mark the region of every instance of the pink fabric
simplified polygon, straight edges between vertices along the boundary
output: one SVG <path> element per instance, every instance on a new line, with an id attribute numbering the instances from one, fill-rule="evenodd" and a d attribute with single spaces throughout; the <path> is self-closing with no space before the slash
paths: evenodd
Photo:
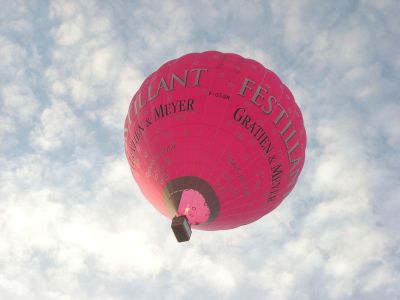
<path id="1" fill-rule="evenodd" d="M 210 215 L 210 210 L 206 203 L 204 198 L 199 192 L 192 189 L 187 189 L 189 190 L 184 190 L 182 194 L 181 201 L 178 208 L 178 215 L 185 215 L 188 219 L 190 224 L 194 224 L 195 225 L 200 224 L 207 221 Z"/>
<path id="2" fill-rule="evenodd" d="M 206 230 L 228 229 L 252 222 L 276 208 L 295 185 L 304 163 L 306 144 L 306 134 L 301 113 L 291 92 L 274 73 L 255 61 L 233 54 L 224 54 L 213 50 L 202 53 L 192 53 L 166 63 L 146 79 L 132 99 L 125 125 L 125 151 L 134 177 L 145 196 L 160 212 L 171 218 L 177 214 L 182 214 L 187 205 L 194 201 L 197 210 L 206 209 L 192 218 L 191 223 L 201 223 L 198 228 Z M 217 217 L 207 223 L 206 217 L 208 208 L 195 190 L 184 192 L 178 211 L 170 212 L 165 187 L 170 180 L 185 176 L 196 176 L 208 182 L 215 192 L 220 206 Z"/>

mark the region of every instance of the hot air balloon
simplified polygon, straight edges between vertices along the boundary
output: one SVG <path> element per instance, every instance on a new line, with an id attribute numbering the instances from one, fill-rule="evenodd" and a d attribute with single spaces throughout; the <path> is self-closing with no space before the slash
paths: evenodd
<path id="1" fill-rule="evenodd" d="M 277 207 L 295 186 L 305 162 L 306 135 L 300 110 L 287 86 L 272 72 L 256 61 L 235 54 L 209 51 L 201 53 L 191 53 L 166 63 L 146 78 L 131 100 L 125 123 L 125 152 L 134 178 L 147 200 L 160 212 L 172 220 L 172 227 L 178 242 L 190 240 L 191 229 L 210 230 L 230 229 L 256 221 Z"/>

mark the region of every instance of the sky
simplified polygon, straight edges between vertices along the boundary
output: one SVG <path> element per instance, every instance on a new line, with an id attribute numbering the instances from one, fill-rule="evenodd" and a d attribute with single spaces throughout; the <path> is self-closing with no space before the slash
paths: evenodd
<path id="1" fill-rule="evenodd" d="M 398 1 L 320 1 L 316 0 L 228 1 L 90 1 L 3 1 L 0 12 L 0 299 L 121 300 L 132 299 L 400 299 L 400 104 L 399 93 L 400 71 L 400 7 Z M 131 98 L 143 80 L 163 63 L 189 52 L 207 51 L 233 52 L 257 60 L 277 74 L 293 93 L 303 113 L 308 142 L 304 169 L 294 190 L 277 209 L 255 223 L 228 231 L 209 232 L 194 231 L 190 242 L 178 244 L 170 229 L 170 221 L 158 213 L 144 198 L 132 178 L 123 147 L 123 124 Z"/>

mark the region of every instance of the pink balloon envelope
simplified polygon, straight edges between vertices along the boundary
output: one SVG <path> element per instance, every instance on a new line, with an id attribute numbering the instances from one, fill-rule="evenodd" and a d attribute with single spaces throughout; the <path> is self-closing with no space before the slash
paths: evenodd
<path id="1" fill-rule="evenodd" d="M 301 113 L 291 92 L 274 73 L 255 61 L 234 54 L 209 51 L 202 53 L 191 53 L 166 63 L 146 79 L 132 99 L 125 123 L 125 151 L 134 177 L 146 198 L 163 214 L 170 218 L 184 216 L 192 228 L 206 230 L 229 229 L 255 221 L 278 206 L 295 185 L 305 161 L 306 136 Z"/>

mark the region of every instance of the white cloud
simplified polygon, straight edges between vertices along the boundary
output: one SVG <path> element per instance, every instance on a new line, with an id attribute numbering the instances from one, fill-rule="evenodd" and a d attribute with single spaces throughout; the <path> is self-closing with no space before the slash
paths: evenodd
<path id="1" fill-rule="evenodd" d="M 384 0 L 377 2 L 378 1 L 364 0 L 362 2 L 368 5 L 372 5 L 372 6 L 376 7 L 381 10 L 385 10 L 396 9 L 397 7 L 397 2 L 394 0 Z"/>
<path id="2" fill-rule="evenodd" d="M 76 18 L 71 21 L 62 24 L 58 29 L 55 35 L 55 36 L 57 43 L 63 46 L 70 46 L 78 42 L 82 39 L 84 27 L 84 22 L 82 18 Z"/>
<path id="3" fill-rule="evenodd" d="M 79 14 L 80 14 L 82 10 L 81 3 L 78 1 L 73 2 L 57 1 L 53 1 L 50 6 L 49 11 L 50 17 L 52 18 L 59 17 L 66 20 L 71 19 L 75 17 Z"/>
<path id="4" fill-rule="evenodd" d="M 133 14 L 138 22 L 143 22 L 141 27 L 137 28 L 145 42 L 145 48 L 151 47 L 152 51 L 172 46 L 189 39 L 193 27 L 192 16 L 193 12 L 186 3 L 166 2 L 149 1 L 140 8 L 134 8 Z"/>
<path id="5" fill-rule="evenodd" d="M 9 134 L 15 133 L 17 128 L 15 123 L 10 117 L 0 116 L 0 149 L 2 149 L 6 143 L 13 144 L 14 142 L 9 136 Z"/>
<path id="6" fill-rule="evenodd" d="M 229 299 L 229 296 L 236 290 L 237 282 L 238 270 L 232 270 L 232 265 L 233 261 L 226 260 L 222 255 L 217 255 L 213 256 L 205 255 L 198 249 L 189 249 L 181 259 L 181 261 L 178 266 L 181 272 L 191 277 L 189 281 L 192 285 L 201 282 L 204 286 L 208 286 L 216 290 L 220 298 Z M 178 257 L 174 257 L 174 259 L 179 259 Z"/>
<path id="7" fill-rule="evenodd" d="M 378 113 L 378 119 L 377 126 L 381 125 L 385 136 L 385 139 L 389 145 L 394 149 L 399 149 L 400 145 L 400 120 L 398 117 L 398 112 L 400 112 L 400 105 L 397 103 L 393 103 L 386 106 Z"/>
<path id="8" fill-rule="evenodd" d="M 113 92 L 115 94 L 111 95 L 113 101 L 112 101 L 103 108 L 105 109 L 98 110 L 97 115 L 99 115 L 102 121 L 105 125 L 115 129 L 120 128 L 124 122 L 126 116 L 130 101 L 134 94 L 134 92 L 138 90 L 144 78 L 138 70 L 137 66 L 131 64 L 127 64 L 126 66 L 119 70 L 119 74 L 116 78 L 114 87 Z"/>
<path id="9" fill-rule="evenodd" d="M 32 144 L 42 150 L 49 151 L 55 150 L 66 144 L 70 145 L 86 135 L 82 124 L 66 103 L 58 101 L 42 111 L 40 118 L 40 123 L 36 125 L 30 135 Z"/>
<path id="10" fill-rule="evenodd" d="M 5 76 L 15 78 L 21 77 L 24 75 L 24 71 L 25 67 L 28 62 L 27 60 L 28 56 L 27 51 L 22 47 L 16 44 L 11 41 L 6 37 L 0 35 L 0 55 L 3 57 L 0 61 L 0 65 L 1 69 L 0 72 Z"/>
<path id="11" fill-rule="evenodd" d="M 21 165 L 11 164 L 3 165 L 2 182 L 6 183 L 0 189 L 0 194 L 5 204 L 0 211 L 1 220 L 3 225 L 2 229 L 0 253 L 0 266 L 7 262 L 17 268 L 5 268 L 2 273 L 5 278 L 3 282 L 6 291 L 10 291 L 16 284 L 28 288 L 20 289 L 21 296 L 33 297 L 28 292 L 41 287 L 41 282 L 47 276 L 51 276 L 46 280 L 52 285 L 55 292 L 72 293 L 76 288 L 80 289 L 76 276 L 88 271 L 87 260 L 92 260 L 94 268 L 106 275 L 123 280 L 132 280 L 138 277 L 151 276 L 158 273 L 163 263 L 160 247 L 155 246 L 149 239 L 145 230 L 134 230 L 137 212 L 133 209 L 132 203 L 125 203 L 131 213 L 117 207 L 112 214 L 107 215 L 111 219 L 105 220 L 104 205 L 115 205 L 93 194 L 94 199 L 90 205 L 79 204 L 76 199 L 70 203 L 68 190 L 60 187 L 52 187 L 46 175 L 50 170 L 58 167 L 49 161 L 32 158 Z M 104 172 L 99 179 L 102 184 L 109 187 L 113 193 L 132 185 L 129 168 L 120 159 L 107 162 Z M 15 270 L 19 272 L 20 268 L 25 268 L 29 264 L 36 273 L 30 273 L 20 280 L 16 280 Z M 36 295 L 40 297 L 45 290 L 38 290 Z M 29 189 L 20 189 L 24 185 Z M 143 227 L 149 225 L 142 222 Z"/>
<path id="12" fill-rule="evenodd" d="M 14 83 L 14 84 L 3 87 L 2 91 L 3 103 L 3 108 L 4 112 L 14 117 L 16 117 L 22 122 L 29 122 L 33 118 L 37 111 L 38 107 L 38 102 L 32 91 L 29 87 L 25 86 L 21 83 Z"/>

